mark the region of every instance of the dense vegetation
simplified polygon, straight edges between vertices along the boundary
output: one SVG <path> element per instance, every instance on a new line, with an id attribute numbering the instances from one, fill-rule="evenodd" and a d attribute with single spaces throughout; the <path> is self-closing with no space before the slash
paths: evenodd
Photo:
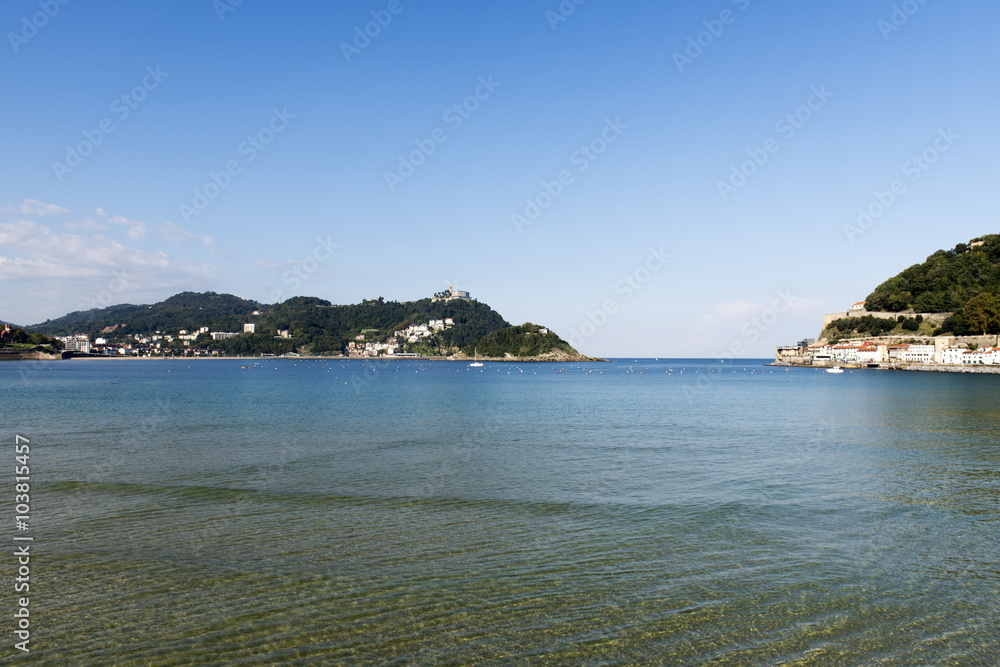
<path id="1" fill-rule="evenodd" d="M 948 318 L 942 325 L 941 332 L 961 335 L 1000 334 L 1000 299 L 997 295 L 983 292 L 967 301 L 961 311 Z"/>
<path id="2" fill-rule="evenodd" d="M 561 350 L 571 354 L 578 354 L 569 344 L 550 331 L 545 333 L 541 332 L 542 327 L 531 323 L 526 323 L 520 326 L 513 326 L 490 333 L 477 341 L 472 345 L 466 346 L 462 351 L 468 356 L 478 355 L 485 357 L 497 357 L 501 358 L 508 354 L 518 357 L 529 357 L 541 355 L 556 350 Z"/>
<path id="3" fill-rule="evenodd" d="M 865 337 L 878 337 L 876 336 L 915 334 L 922 329 L 923 316 L 918 314 L 914 317 L 899 316 L 897 319 L 881 318 L 870 315 L 859 317 L 847 317 L 838 319 L 830 323 L 820 336 L 833 341 L 858 336 Z M 928 322 L 921 333 L 931 334 L 935 331 L 932 323 Z"/>
<path id="4" fill-rule="evenodd" d="M 974 239 L 967 244 L 961 243 L 951 250 L 938 250 L 923 263 L 912 266 L 878 286 L 865 302 L 866 310 L 873 311 L 899 312 L 912 309 L 917 312 L 931 313 L 958 312 L 963 310 L 969 302 L 982 295 L 997 297 L 1000 293 L 1000 235 L 993 234 Z"/>
<path id="5" fill-rule="evenodd" d="M 175 335 L 182 329 L 195 332 L 201 327 L 241 334 L 225 341 L 212 341 L 208 334 L 203 334 L 191 346 L 218 349 L 230 354 L 281 354 L 289 352 L 316 354 L 337 354 L 344 350 L 347 343 L 363 332 L 368 332 L 368 340 L 381 340 L 410 325 L 425 323 L 432 319 L 453 318 L 455 326 L 439 332 L 423 345 L 430 351 L 464 347 L 492 332 L 510 326 L 501 316 L 487 305 L 472 300 L 433 301 L 429 298 L 411 302 L 368 300 L 352 305 L 333 305 L 329 301 L 314 297 L 294 297 L 280 304 L 266 305 L 229 295 L 186 292 L 152 305 L 125 305 L 73 313 L 32 327 L 37 332 L 58 335 L 86 333 L 92 337 L 102 336 L 110 340 L 122 340 L 135 334 L 146 336 L 158 331 Z M 244 323 L 255 323 L 256 333 L 242 333 Z M 122 324 L 111 333 L 101 333 L 104 328 Z M 278 331 L 287 331 L 291 338 L 276 338 Z M 175 340 L 169 347 L 182 348 L 183 342 Z"/>
<path id="6" fill-rule="evenodd" d="M 120 324 L 127 324 L 125 328 L 117 330 L 116 334 L 122 333 L 147 335 L 159 331 L 197 330 L 201 326 L 210 326 L 217 331 L 242 331 L 243 323 L 250 321 L 251 312 L 264 308 L 262 304 L 226 294 L 183 292 L 154 305 L 121 304 L 105 308 L 74 312 L 55 320 L 49 320 L 29 328 L 36 331 L 61 336 L 86 333 L 92 337 L 99 335 L 103 328 Z"/>
<path id="7" fill-rule="evenodd" d="M 11 326 L 9 331 L 4 332 L 4 327 L 0 326 L 0 347 L 5 348 L 14 348 L 26 350 L 33 349 L 43 350 L 47 348 L 55 350 L 63 348 L 61 342 L 55 339 L 40 333 L 29 333 L 18 327 Z"/>

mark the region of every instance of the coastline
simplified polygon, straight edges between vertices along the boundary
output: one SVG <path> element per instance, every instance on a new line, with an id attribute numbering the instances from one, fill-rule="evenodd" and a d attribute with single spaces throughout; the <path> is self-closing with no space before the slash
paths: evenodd
<path id="1" fill-rule="evenodd" d="M 974 365 L 963 366 L 953 365 L 915 365 L 895 368 L 890 370 L 912 371 L 935 372 L 944 372 L 974 374 L 1000 374 L 1000 366 Z"/>
<path id="2" fill-rule="evenodd" d="M 840 367 L 846 370 L 900 371 L 933 372 L 959 373 L 966 374 L 1000 374 L 1000 366 L 984 365 L 950 365 L 942 364 L 938 365 L 920 364 L 892 366 L 872 366 L 852 364 L 839 364 Z M 775 362 L 765 365 L 771 367 L 794 368 L 825 370 L 834 365 L 810 365 Z"/>
<path id="3" fill-rule="evenodd" d="M 305 361 L 353 361 L 376 362 L 405 361 L 463 362 L 471 362 L 474 358 L 462 357 L 402 357 L 388 356 L 376 357 L 300 356 L 295 357 L 277 356 L 203 356 L 191 357 L 169 356 L 146 356 L 100 355 L 74 356 L 67 359 L 80 361 L 97 360 L 150 361 L 160 360 L 185 361 L 253 360 L 258 361 Z M 478 361 L 489 362 L 552 363 L 557 362 L 608 362 L 608 359 L 596 358 L 581 355 L 562 358 L 550 357 L 543 358 L 527 357 L 510 357 L 506 358 L 480 357 Z"/>
<path id="4" fill-rule="evenodd" d="M 5 351 L 0 351 L 0 361 L 16 361 L 53 360 L 62 360 L 67 358 L 64 353 L 56 354 L 33 350 L 21 351 Z"/>

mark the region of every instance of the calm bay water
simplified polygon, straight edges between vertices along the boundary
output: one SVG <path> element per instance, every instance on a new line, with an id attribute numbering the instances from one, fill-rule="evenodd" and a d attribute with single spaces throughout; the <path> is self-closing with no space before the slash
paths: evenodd
<path id="1" fill-rule="evenodd" d="M 450 363 L 272 360 L 7 362 L 0 365 L 0 407 L 12 474 L 14 433 L 32 439 L 32 652 L 21 661 L 40 665 L 193 665 L 489 663 L 603 664 L 996 665 L 1000 657 L 1000 376 L 860 371 L 837 376 L 813 370 L 766 368 L 761 361 L 621 360 L 600 364 L 486 364 L 481 371 Z"/>

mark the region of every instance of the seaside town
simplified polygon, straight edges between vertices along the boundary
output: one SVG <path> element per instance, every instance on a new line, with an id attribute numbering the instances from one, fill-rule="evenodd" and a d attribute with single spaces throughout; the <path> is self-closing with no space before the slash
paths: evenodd
<path id="1" fill-rule="evenodd" d="M 225 356 L 218 350 L 213 350 L 206 347 L 194 347 L 190 345 L 206 334 L 212 341 L 220 341 L 235 337 L 240 334 L 233 332 L 211 332 L 209 327 L 201 327 L 196 330 L 180 330 L 174 334 L 157 331 L 150 335 L 135 334 L 124 340 L 111 342 L 108 337 L 98 336 L 91 341 L 88 335 L 83 333 L 56 338 L 63 343 L 63 352 L 71 352 L 75 356 L 175 356 Z M 101 330 L 101 334 L 109 335 L 126 324 L 111 325 Z M 256 324 L 246 323 L 243 333 L 256 333 Z M 290 338 L 287 331 L 277 331 L 276 338 Z M 170 346 L 176 341 L 182 341 L 184 348 L 180 349 Z"/>
<path id="2" fill-rule="evenodd" d="M 245 334 L 257 335 L 269 332 L 258 331 L 258 323 L 243 323 L 243 332 L 213 331 L 206 325 L 193 330 L 181 329 L 175 332 L 157 331 L 151 334 L 132 334 L 123 339 L 114 332 L 127 327 L 124 323 L 104 327 L 93 340 L 85 333 L 59 337 L 64 352 L 74 356 L 154 357 L 161 356 L 216 357 L 227 356 L 225 351 L 208 347 L 208 341 L 223 341 Z M 418 353 L 405 351 L 406 345 L 418 343 L 455 326 L 454 318 L 448 317 L 410 325 L 389 335 L 375 329 L 364 329 L 346 344 L 344 357 L 387 357 L 410 358 L 420 357 Z M 434 294 L 432 302 L 472 301 L 469 292 L 449 286 L 447 290 Z M 276 339 L 289 339 L 293 337 L 289 329 L 276 329 L 273 334 Z M 301 356 L 293 351 L 281 356 Z M 261 311 L 253 311 L 252 316 L 261 316 Z"/>
<path id="3" fill-rule="evenodd" d="M 378 335 L 378 330 L 368 329 L 356 336 L 355 340 L 348 343 L 348 357 L 372 357 L 381 356 L 404 357 L 418 357 L 417 353 L 409 353 L 401 351 L 406 343 L 416 343 L 422 339 L 429 338 L 436 332 L 454 327 L 454 322 L 452 318 L 445 319 L 429 320 L 428 323 L 408 326 L 405 330 L 398 330 L 391 336 L 382 341 L 366 340 L 366 337 L 372 334 Z"/>
<path id="4" fill-rule="evenodd" d="M 92 341 L 86 333 L 56 338 L 62 342 L 64 352 L 72 352 L 74 356 L 124 356 L 141 357 L 164 356 L 225 356 L 225 352 L 205 347 L 192 347 L 192 343 L 207 337 L 214 341 L 228 340 L 241 334 L 234 332 L 212 332 L 207 326 L 194 330 L 180 330 L 174 334 L 158 331 L 151 335 L 134 334 L 124 341 L 110 342 L 107 337 L 96 337 Z M 366 329 L 347 344 L 347 357 L 374 357 L 385 356 L 405 358 L 419 357 L 417 353 L 403 352 L 404 345 L 432 337 L 437 332 L 452 328 L 454 324 L 453 318 L 431 319 L 427 323 L 409 325 L 406 329 L 395 331 L 390 337 L 380 337 L 377 329 Z M 257 334 L 256 323 L 245 323 L 242 334 Z M 289 330 L 277 330 L 274 337 L 281 339 L 291 338 Z M 125 324 L 106 327 L 100 333 L 109 335 Z M 175 341 L 182 341 L 184 348 L 172 346 Z M 300 356 L 294 352 L 284 356 Z"/>
<path id="5" fill-rule="evenodd" d="M 796 345 L 776 347 L 775 365 L 828 367 L 945 370 L 961 367 L 1000 366 L 1000 336 L 895 335 L 853 337 L 847 340 L 831 341 L 825 338 L 800 340 Z M 933 325 L 944 320 L 951 313 L 895 313 L 866 311 L 864 302 L 857 302 L 846 312 L 824 315 L 823 321 L 824 333 L 830 323 L 847 318 L 873 317 L 901 321 L 908 319 L 917 323 L 928 321 Z"/>

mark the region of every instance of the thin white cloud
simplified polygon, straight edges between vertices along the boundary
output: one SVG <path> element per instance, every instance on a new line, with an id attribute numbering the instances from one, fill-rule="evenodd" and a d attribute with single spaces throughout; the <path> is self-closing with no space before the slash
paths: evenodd
<path id="1" fill-rule="evenodd" d="M 126 234 L 129 239 L 134 240 L 145 239 L 149 231 L 149 226 L 146 222 L 139 220 L 133 220 L 120 216 L 107 214 L 103 209 L 98 208 L 97 213 L 112 223 L 126 227 Z"/>
<path id="2" fill-rule="evenodd" d="M 159 231 L 161 237 L 169 243 L 177 245 L 189 239 L 195 238 L 195 235 L 180 226 L 168 221 L 161 226 Z"/>
<path id="3" fill-rule="evenodd" d="M 53 204 L 49 204 L 35 199 L 24 199 L 20 204 L 14 205 L 7 203 L 0 211 L 8 215 L 12 215 L 17 214 L 41 217 L 47 215 L 52 215 L 69 213 L 70 210 Z"/>
<path id="4" fill-rule="evenodd" d="M 159 229 L 159 233 L 161 237 L 168 242 L 176 246 L 186 241 L 196 239 L 202 243 L 212 252 L 217 254 L 216 241 L 213 237 L 206 235 L 199 236 L 190 232 L 182 226 L 176 224 L 167 220 Z"/>
<path id="5" fill-rule="evenodd" d="M 16 251 L 17 256 L 0 258 L 0 280 L 25 279 L 82 278 L 106 274 L 112 267 L 131 266 L 133 271 L 164 272 L 176 276 L 203 276 L 219 272 L 218 267 L 172 258 L 162 251 L 150 251 L 132 248 L 112 239 L 73 233 L 61 233 L 29 220 L 20 220 L 10 223 L 0 223 L 0 242 L 6 255 Z"/>
<path id="6" fill-rule="evenodd" d="M 174 292 L 209 289 L 226 279 L 226 272 L 218 266 L 173 257 L 162 251 L 138 249 L 100 235 L 81 234 L 52 229 L 29 220 L 16 220 L 11 222 L 0 222 L 0 292 L 12 297 L 5 300 L 4 315 L 26 324 L 65 314 L 72 311 L 104 307 L 119 303 L 140 303 L 158 300 Z"/>
<path id="7" fill-rule="evenodd" d="M 176 247 L 190 241 L 205 245 L 214 255 L 228 249 L 209 236 L 193 234 L 170 222 L 156 225 L 108 213 L 103 209 L 97 209 L 94 218 L 60 221 L 53 225 L 42 224 L 34 218 L 68 210 L 33 200 L 25 200 L 23 204 L 0 207 L 0 294 L 6 295 L 1 314 L 27 324 L 79 310 L 104 307 L 119 303 L 142 303 L 159 300 L 179 291 L 215 289 L 228 279 L 227 272 L 219 266 L 194 260 L 171 251 L 167 243 Z M 142 241 L 136 247 L 131 241 Z"/>
<path id="8" fill-rule="evenodd" d="M 73 231 L 80 232 L 102 232 L 108 230 L 108 225 L 97 221 L 92 218 L 84 218 L 83 220 L 77 221 L 68 221 L 61 223 L 63 228 Z"/>
<path id="9" fill-rule="evenodd" d="M 745 319 L 753 314 L 755 310 L 759 310 L 758 304 L 744 300 L 735 300 L 716 304 L 708 313 L 703 316 L 703 323 L 707 325 L 711 325 Z"/>
<path id="10" fill-rule="evenodd" d="M 262 258 L 254 261 L 254 264 L 262 268 L 270 270 L 274 270 L 282 268 L 284 265 L 272 259 L 268 258 Z"/>

